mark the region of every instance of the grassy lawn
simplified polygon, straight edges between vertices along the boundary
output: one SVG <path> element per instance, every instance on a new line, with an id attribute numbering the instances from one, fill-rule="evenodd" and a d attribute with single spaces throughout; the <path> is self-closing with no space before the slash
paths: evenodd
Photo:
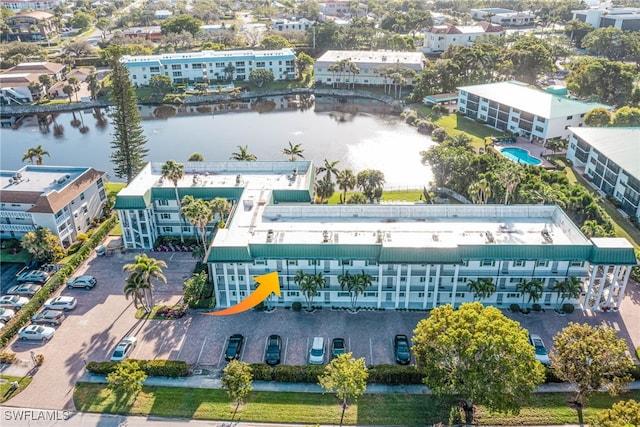
<path id="1" fill-rule="evenodd" d="M 492 136 L 504 136 L 504 134 L 498 130 L 489 127 L 454 113 L 455 114 L 444 115 L 438 118 L 434 122 L 435 124 L 445 129 L 448 134 L 452 136 L 463 132 L 468 134 L 472 139 L 472 144 L 476 149 L 479 148 L 484 147 L 484 138 Z"/>
<path id="2" fill-rule="evenodd" d="M 126 183 L 114 182 L 109 182 L 105 184 L 106 191 L 108 196 L 112 195 L 116 196 L 118 192 L 126 186 Z"/>
<path id="3" fill-rule="evenodd" d="M 78 383 L 74 391 L 74 400 L 77 410 L 86 412 L 129 414 L 133 415 L 225 420 L 230 418 L 234 408 L 224 390 L 206 389 L 192 389 L 168 387 L 144 387 L 135 402 L 126 396 L 115 394 L 103 384 Z M 429 395 L 390 394 L 386 395 L 364 395 L 354 404 L 349 407 L 345 415 L 345 424 L 374 425 L 430 425 L 440 422 L 448 424 L 453 407 L 455 412 L 456 399 L 437 398 Z M 330 394 L 275 392 L 252 392 L 246 403 L 241 406 L 236 417 L 237 421 L 282 423 L 335 424 L 340 418 L 341 408 L 334 396 Z M 480 407 L 477 412 L 477 423 L 484 425 L 514 425 L 579 424 L 577 412 L 567 406 L 568 395 L 561 393 L 535 394 L 535 399 L 517 415 L 492 414 Z M 601 394 L 594 395 L 584 413 L 585 420 L 619 400 L 640 399 L 640 391 L 635 390 L 618 397 Z"/>
<path id="4" fill-rule="evenodd" d="M 404 200 L 410 202 L 419 201 L 423 193 L 423 189 L 415 189 L 413 190 L 402 190 L 384 191 L 382 197 L 382 201 L 400 201 Z M 339 204 L 342 192 L 336 191 L 330 199 L 328 200 L 328 204 Z M 351 195 L 356 192 L 347 192 L 347 201 Z"/>
<path id="5" fill-rule="evenodd" d="M 0 379 L 5 380 L 0 383 L 0 403 L 3 403 L 19 393 L 23 390 L 31 383 L 32 379 L 31 377 L 17 377 L 4 375 L 0 375 Z M 7 394 L 10 388 L 10 383 L 16 380 L 19 384 L 19 388 L 11 394 Z"/>
<path id="6" fill-rule="evenodd" d="M 31 255 L 27 251 L 23 250 L 15 254 L 11 253 L 11 249 L 2 249 L 0 252 L 0 263 L 4 262 L 17 263 L 21 263 L 29 261 L 31 259 Z"/>

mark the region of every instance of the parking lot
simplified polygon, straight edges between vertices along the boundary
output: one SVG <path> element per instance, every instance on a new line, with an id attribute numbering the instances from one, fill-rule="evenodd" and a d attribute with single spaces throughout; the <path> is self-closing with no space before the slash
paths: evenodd
<path id="1" fill-rule="evenodd" d="M 84 373 L 85 362 L 108 360 L 117 343 L 126 336 L 136 336 L 139 343 L 129 357 L 139 359 L 166 359 L 183 360 L 197 367 L 213 370 L 225 367 L 224 352 L 228 336 L 241 333 L 245 339 L 240 359 L 249 363 L 263 363 L 267 336 L 276 334 L 282 338 L 282 364 L 303 365 L 308 362 L 308 351 L 314 336 L 325 337 L 325 363 L 329 362 L 331 339 L 338 337 L 345 339 L 347 349 L 356 357 L 364 357 L 367 365 L 394 364 L 393 338 L 397 333 L 410 336 L 418 321 L 428 315 L 423 312 L 388 312 L 365 311 L 355 314 L 326 308 L 313 313 L 297 312 L 280 308 L 271 313 L 251 311 L 227 317 L 211 316 L 195 312 L 176 320 L 135 320 L 133 302 L 126 300 L 122 292 L 126 275 L 121 269 L 124 264 L 132 262 L 137 253 L 116 253 L 110 257 L 90 258 L 76 273 L 95 276 L 98 282 L 93 290 L 64 289 L 61 294 L 78 297 L 78 305 L 58 328 L 52 340 L 46 344 L 16 341 L 9 348 L 23 361 L 31 361 L 31 352 L 44 354 L 45 362 L 34 377 L 32 385 L 7 403 L 12 406 L 52 409 L 73 409 L 72 392 L 74 385 Z M 640 329 L 625 325 L 640 325 L 640 293 L 637 285 L 630 284 L 621 313 L 587 314 L 577 311 L 570 316 L 561 317 L 552 310 L 529 315 L 507 314 L 532 332 L 541 335 L 549 348 L 553 335 L 570 321 L 594 324 L 605 323 L 613 327 L 632 344 L 640 347 Z M 154 295 L 156 304 L 173 304 L 179 301 L 184 280 L 190 276 L 195 262 L 189 253 L 150 253 L 154 257 L 168 262 L 164 271 L 169 284 L 157 284 Z"/>

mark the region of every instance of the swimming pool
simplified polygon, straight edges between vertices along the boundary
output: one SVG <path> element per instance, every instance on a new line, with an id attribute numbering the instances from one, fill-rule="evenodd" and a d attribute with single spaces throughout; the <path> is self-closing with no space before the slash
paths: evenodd
<path id="1" fill-rule="evenodd" d="M 516 163 L 524 164 L 529 165 L 538 165 L 543 164 L 541 160 L 535 157 L 531 156 L 527 150 L 515 147 L 508 147 L 504 148 L 500 151 L 503 156 Z"/>

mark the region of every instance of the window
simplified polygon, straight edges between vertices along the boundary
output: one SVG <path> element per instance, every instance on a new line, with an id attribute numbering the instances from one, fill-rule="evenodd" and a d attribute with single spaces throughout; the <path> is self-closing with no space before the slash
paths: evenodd
<path id="1" fill-rule="evenodd" d="M 168 206 L 168 200 L 157 200 L 158 207 L 159 206 Z"/>
<path id="2" fill-rule="evenodd" d="M 523 260 L 515 260 L 517 261 L 513 261 L 513 267 L 521 267 L 525 266 L 525 261 Z"/>
<path id="3" fill-rule="evenodd" d="M 581 261 L 571 261 L 570 263 L 570 267 L 581 267 L 583 266 L 583 262 Z"/>
<path id="4" fill-rule="evenodd" d="M 548 265 L 548 261 L 536 261 L 536 267 L 547 267 Z"/>
<path id="5" fill-rule="evenodd" d="M 163 232 L 167 232 L 169 233 L 173 231 L 173 227 L 163 227 L 162 230 L 163 228 Z"/>
<path id="6" fill-rule="evenodd" d="M 155 66 L 151 66 L 153 67 L 150 67 L 150 72 L 153 73 L 155 72 L 158 73 L 160 72 L 160 67 Z"/>
<path id="7" fill-rule="evenodd" d="M 351 266 L 353 265 L 353 261 L 351 260 L 342 260 L 341 263 L 341 265 L 346 266 Z"/>
<path id="8" fill-rule="evenodd" d="M 296 260 L 288 260 L 287 263 L 287 265 L 293 266 L 297 266 L 298 265 L 298 261 Z"/>
<path id="9" fill-rule="evenodd" d="M 266 260 L 254 260 L 254 265 L 265 265 L 267 264 Z"/>
<path id="10" fill-rule="evenodd" d="M 172 64 L 171 69 L 174 70 L 181 70 L 181 65 L 179 64 Z"/>
<path id="11" fill-rule="evenodd" d="M 172 216 L 168 213 L 162 213 L 160 216 L 161 219 L 170 219 L 171 217 Z"/>
<path id="12" fill-rule="evenodd" d="M 85 196 L 84 192 L 80 194 L 80 200 L 85 200 Z"/>
<path id="13" fill-rule="evenodd" d="M 104 185 L 104 183 L 101 177 L 97 182 L 97 186 L 98 188 L 102 188 Z"/>
<path id="14" fill-rule="evenodd" d="M 297 291 L 288 291 L 287 294 L 289 296 L 299 297 L 299 292 Z"/>
<path id="15" fill-rule="evenodd" d="M 569 117 L 568 115 L 566 119 L 569 120 L 573 119 L 573 117 L 571 114 Z"/>
<path id="16" fill-rule="evenodd" d="M 308 266 L 318 266 L 320 265 L 320 261 L 318 260 L 308 260 L 307 262 Z"/>
<path id="17" fill-rule="evenodd" d="M 378 264 L 376 260 L 366 260 L 365 262 L 365 266 L 377 266 Z"/>
<path id="18" fill-rule="evenodd" d="M 540 126 L 535 126 L 535 131 L 541 133 L 544 131 L 544 128 Z"/>
<path id="19" fill-rule="evenodd" d="M 508 293 L 507 296 L 507 298 L 518 298 L 520 295 L 517 293 Z"/>
<path id="20" fill-rule="evenodd" d="M 87 215 L 86 214 L 88 213 L 88 208 L 85 203 L 82 207 L 83 214 Z"/>
<path id="21" fill-rule="evenodd" d="M 179 71 L 174 71 L 172 74 L 173 77 L 181 77 L 182 75 L 183 74 Z"/>
<path id="22" fill-rule="evenodd" d="M 216 68 L 225 68 L 225 64 L 223 62 L 220 62 L 216 63 Z"/>
<path id="23" fill-rule="evenodd" d="M 85 226 L 87 227 L 89 226 L 91 222 L 91 218 L 87 217 L 85 220 Z"/>
<path id="24" fill-rule="evenodd" d="M 456 298 L 463 298 L 465 297 L 465 293 L 456 293 Z"/>
<path id="25" fill-rule="evenodd" d="M 495 261 L 493 260 L 482 260 L 481 262 L 481 266 L 493 266 L 495 265 Z"/>
<path id="26" fill-rule="evenodd" d="M 264 68 L 265 66 L 265 62 L 263 61 L 257 61 L 256 63 L 256 67 L 259 68 Z M 319 69 L 318 71 L 320 71 Z"/>
<path id="27" fill-rule="evenodd" d="M 426 277 L 420 277 L 420 278 L 419 282 L 422 283 L 426 282 Z"/>
<path id="28" fill-rule="evenodd" d="M 203 69 L 202 64 L 198 63 L 194 64 L 192 64 L 192 69 Z"/>
<path id="29" fill-rule="evenodd" d="M 99 192 L 99 197 L 101 201 L 104 201 L 106 198 L 106 194 L 104 189 L 101 189 Z"/>

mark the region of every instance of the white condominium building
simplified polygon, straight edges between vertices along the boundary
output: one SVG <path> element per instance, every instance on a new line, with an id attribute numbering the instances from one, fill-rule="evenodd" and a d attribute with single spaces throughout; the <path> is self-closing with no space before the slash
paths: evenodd
<path id="1" fill-rule="evenodd" d="M 199 162 L 185 164 L 185 175 L 178 183 L 178 194 L 210 199 L 224 197 L 234 203 L 225 228 L 215 230 L 208 248 L 207 259 L 218 306 L 227 307 L 238 303 L 255 289 L 254 277 L 273 271 L 278 271 L 282 297 L 272 296 L 268 304 L 286 307 L 297 301 L 304 302 L 304 295 L 294 279 L 297 273 L 322 274 L 328 287 L 320 289 L 313 304 L 323 306 L 350 306 L 350 292 L 340 287 L 339 276 L 348 272 L 369 274 L 372 283 L 358 299 L 358 306 L 389 309 L 428 309 L 444 304 L 456 305 L 477 299 L 469 284 L 480 279 L 491 279 L 496 286 L 495 292 L 480 301 L 501 307 L 531 302 L 516 289 L 520 282 L 537 279 L 545 288 L 537 303 L 553 308 L 564 298 L 552 289 L 555 283 L 574 277 L 581 282 L 582 292 L 579 298 L 565 301 L 590 309 L 619 306 L 623 298 L 631 269 L 637 262 L 631 245 L 626 239 L 614 238 L 587 239 L 558 206 L 452 205 L 312 205 L 314 166 L 309 162 Z M 177 234 L 181 225 L 172 183 L 161 179 L 160 164 L 150 164 L 118 195 L 116 205 L 122 222 L 125 247 L 148 249 L 160 234 Z"/>
<path id="2" fill-rule="evenodd" d="M 19 238 L 38 227 L 47 227 L 59 238 L 62 246 L 66 247 L 75 241 L 77 235 L 86 232 L 90 227 L 93 219 L 102 215 L 102 209 L 106 199 L 104 184 L 104 173 L 90 168 L 54 166 L 28 165 L 16 171 L 0 171 L 0 238 Z"/>
<path id="3" fill-rule="evenodd" d="M 295 60 L 296 56 L 294 50 L 289 48 L 277 50 L 268 50 L 208 51 L 138 56 L 125 55 L 120 60 L 128 69 L 131 76 L 132 83 L 137 86 L 147 86 L 152 75 L 165 75 L 171 77 L 174 83 L 195 83 L 207 81 L 213 83 L 225 81 L 246 81 L 253 70 L 269 70 L 273 72 L 275 80 L 291 80 L 296 78 Z"/>

